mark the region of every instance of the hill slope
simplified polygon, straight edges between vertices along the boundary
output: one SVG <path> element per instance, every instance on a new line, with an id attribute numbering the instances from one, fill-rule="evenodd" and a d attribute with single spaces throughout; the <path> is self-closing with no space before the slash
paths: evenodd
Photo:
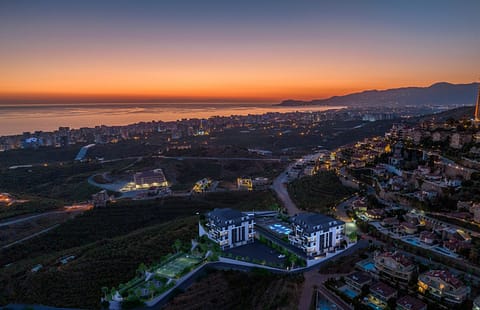
<path id="1" fill-rule="evenodd" d="M 314 105 L 337 106 L 385 106 L 387 105 L 400 107 L 403 106 L 413 106 L 438 105 L 442 106 L 455 105 L 475 105 L 479 83 L 461 84 L 452 84 L 443 82 L 434 84 L 428 87 L 410 87 L 382 90 L 369 90 L 357 93 L 354 93 L 342 96 L 336 96 L 325 99 L 318 99 L 310 101 L 292 100 L 293 99 L 286 100 L 280 103 L 281 106 Z"/>

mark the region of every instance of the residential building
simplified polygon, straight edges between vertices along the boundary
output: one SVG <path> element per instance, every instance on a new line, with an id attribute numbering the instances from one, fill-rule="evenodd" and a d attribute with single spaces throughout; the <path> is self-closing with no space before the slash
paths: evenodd
<path id="1" fill-rule="evenodd" d="M 388 300 L 397 296 L 397 290 L 396 290 L 390 286 L 382 282 L 377 282 L 370 287 L 370 293 L 367 298 L 368 298 L 369 302 L 370 302 L 381 308 L 385 308 L 387 305 Z"/>
<path id="2" fill-rule="evenodd" d="M 397 305 L 396 309 L 399 310 L 427 310 L 427 306 L 425 303 L 418 299 L 408 295 L 407 295 L 398 299 L 396 305 Z"/>
<path id="3" fill-rule="evenodd" d="M 308 257 L 315 257 L 323 254 L 329 251 L 333 251 L 340 246 L 345 237 L 345 222 L 321 214 L 307 213 L 302 213 L 296 215 L 291 218 L 292 226 L 292 231 L 289 235 L 289 239 L 290 243 L 298 247 L 304 251 Z"/>
<path id="4" fill-rule="evenodd" d="M 220 246 L 223 250 L 254 242 L 255 231 L 254 226 L 254 219 L 253 215 L 250 215 L 228 208 L 222 209 L 215 209 L 206 215 L 206 219 L 204 223 L 199 223 L 199 235 L 201 236 L 206 235 Z"/>
<path id="5" fill-rule="evenodd" d="M 370 285 L 372 282 L 372 278 L 368 273 L 361 271 L 356 271 L 346 276 L 345 279 L 346 284 L 353 289 L 359 292 L 361 292 L 362 288 L 366 285 Z"/>
<path id="6" fill-rule="evenodd" d="M 466 300 L 470 292 L 470 288 L 448 271 L 444 270 L 431 270 L 420 275 L 418 279 L 418 291 L 423 294 L 428 294 L 438 299 L 441 299 L 453 304 L 459 304 Z"/>
<path id="7" fill-rule="evenodd" d="M 107 203 L 108 202 L 112 199 L 111 198 L 106 190 L 102 190 L 102 191 L 92 195 L 92 202 L 94 207 L 106 207 Z"/>
<path id="8" fill-rule="evenodd" d="M 134 174 L 134 179 L 135 187 L 138 188 L 146 188 L 155 187 L 168 186 L 168 183 L 166 179 L 162 170 L 163 169 L 156 169 L 142 172 L 138 172 Z"/>
<path id="9" fill-rule="evenodd" d="M 417 266 L 413 264 L 412 260 L 401 254 L 397 252 L 376 252 L 374 257 L 375 267 L 378 271 L 381 277 L 401 284 L 405 284 L 409 282 L 413 277 L 417 270 Z"/>

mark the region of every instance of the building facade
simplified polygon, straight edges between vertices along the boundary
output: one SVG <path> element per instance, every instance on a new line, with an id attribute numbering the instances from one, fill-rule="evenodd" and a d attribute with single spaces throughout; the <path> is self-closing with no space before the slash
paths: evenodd
<path id="1" fill-rule="evenodd" d="M 381 277 L 401 284 L 407 284 L 413 277 L 417 270 L 417 268 L 410 259 L 403 255 L 397 252 L 376 252 L 374 257 L 375 267 L 378 271 Z"/>
<path id="2" fill-rule="evenodd" d="M 291 218 L 292 226 L 292 231 L 289 235 L 289 240 L 291 244 L 296 246 L 303 250 L 306 254 L 310 258 L 322 255 L 340 246 L 345 239 L 345 222 L 324 215 L 311 213 L 303 213 L 294 216 Z"/>
<path id="3" fill-rule="evenodd" d="M 199 235 L 201 236 L 206 235 L 220 246 L 223 250 L 254 242 L 255 231 L 254 226 L 254 219 L 253 215 L 245 214 L 239 211 L 228 208 L 223 209 L 216 209 L 208 213 L 204 222 L 199 222 Z"/>
<path id="4" fill-rule="evenodd" d="M 421 274 L 418 278 L 418 291 L 423 294 L 428 294 L 437 299 L 453 304 L 460 304 L 467 299 L 471 288 L 465 285 L 451 273 L 445 270 L 432 270 Z"/>

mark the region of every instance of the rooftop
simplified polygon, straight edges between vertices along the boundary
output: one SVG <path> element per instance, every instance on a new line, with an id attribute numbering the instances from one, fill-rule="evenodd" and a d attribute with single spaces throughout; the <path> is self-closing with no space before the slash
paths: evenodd
<path id="1" fill-rule="evenodd" d="M 207 214 L 207 216 L 210 220 L 214 221 L 217 226 L 227 225 L 227 222 L 232 221 L 236 224 L 240 223 L 242 222 L 242 218 L 251 218 L 247 215 L 245 215 L 241 212 L 240 211 L 229 208 L 223 208 L 221 209 L 217 208 Z"/>
<path id="2" fill-rule="evenodd" d="M 404 308 L 412 310 L 417 310 L 426 309 L 426 304 L 422 302 L 422 301 L 418 299 L 408 295 L 402 297 L 397 300 L 397 305 L 401 306 Z"/>
<path id="3" fill-rule="evenodd" d="M 460 287 L 464 286 L 463 282 L 456 278 L 453 274 L 446 270 L 431 270 L 423 274 L 432 277 L 440 278 L 443 281 L 451 285 L 456 288 L 460 288 Z"/>
<path id="4" fill-rule="evenodd" d="M 302 226 L 306 232 L 312 232 L 327 229 L 331 227 L 345 224 L 345 222 L 333 218 L 322 214 L 314 213 L 301 213 L 292 217 L 291 220 L 294 224 Z"/>
<path id="5" fill-rule="evenodd" d="M 377 282 L 371 286 L 370 291 L 373 293 L 387 298 L 396 293 L 396 290 L 390 286 L 382 282 Z"/>
<path id="6" fill-rule="evenodd" d="M 365 283 L 371 280 L 371 278 L 369 274 L 365 272 L 360 271 L 356 271 L 356 272 L 350 274 L 345 277 L 349 279 L 350 279 L 360 284 Z"/>
<path id="7" fill-rule="evenodd" d="M 396 251 L 394 252 L 383 252 L 379 254 L 377 254 L 378 257 L 389 258 L 393 259 L 394 260 L 405 267 L 412 265 L 413 265 L 413 261 L 409 258 L 402 254 Z"/>

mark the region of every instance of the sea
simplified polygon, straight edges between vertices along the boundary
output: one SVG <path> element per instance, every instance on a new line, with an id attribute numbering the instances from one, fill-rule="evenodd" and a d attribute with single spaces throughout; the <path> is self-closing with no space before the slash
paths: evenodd
<path id="1" fill-rule="evenodd" d="M 269 112 L 278 112 L 283 113 L 297 111 L 322 111 L 341 108 L 329 106 L 290 107 L 261 103 L 95 103 L 61 104 L 0 104 L 0 136 L 20 134 L 24 132 L 45 131 L 52 131 L 61 126 L 70 128 L 93 127 L 100 125 L 114 126 L 131 124 L 146 121 L 172 121 L 191 118 L 208 118 L 214 116 L 220 116 L 262 114 Z"/>

